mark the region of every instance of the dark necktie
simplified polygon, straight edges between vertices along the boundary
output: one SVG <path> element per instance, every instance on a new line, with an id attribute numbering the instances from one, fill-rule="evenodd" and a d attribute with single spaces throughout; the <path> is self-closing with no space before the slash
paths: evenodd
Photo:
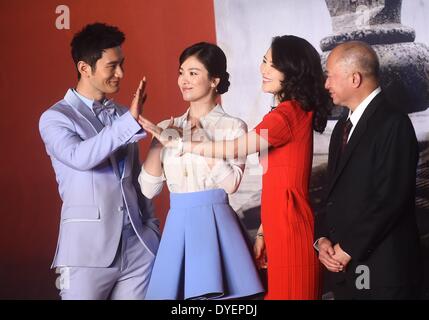
<path id="1" fill-rule="evenodd" d="M 344 127 L 343 130 L 342 141 L 341 150 L 341 154 L 343 153 L 348 141 L 348 137 L 353 126 L 353 125 L 349 118 L 346 122 Z"/>

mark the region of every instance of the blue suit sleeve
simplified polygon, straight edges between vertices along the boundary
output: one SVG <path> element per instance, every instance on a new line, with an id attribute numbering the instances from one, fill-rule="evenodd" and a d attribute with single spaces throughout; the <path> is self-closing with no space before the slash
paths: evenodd
<path id="1" fill-rule="evenodd" d="M 43 114 L 39 122 L 39 128 L 41 136 L 45 144 L 48 154 L 64 164 L 77 170 L 83 171 L 92 169 L 104 161 L 116 150 L 123 145 L 129 143 L 141 129 L 140 125 L 134 119 L 129 112 L 126 113 L 113 122 L 112 126 L 106 127 L 96 135 L 90 138 L 85 140 L 80 137 L 76 131 L 74 123 L 65 115 L 58 111 L 50 109 Z"/>

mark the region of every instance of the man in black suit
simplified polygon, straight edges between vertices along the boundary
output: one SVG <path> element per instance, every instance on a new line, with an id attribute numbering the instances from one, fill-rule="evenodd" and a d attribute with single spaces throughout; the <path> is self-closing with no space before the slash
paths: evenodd
<path id="1" fill-rule="evenodd" d="M 345 106 L 350 110 L 348 116 L 339 120 L 333 131 L 330 142 L 328 168 L 329 179 L 326 197 L 326 210 L 316 218 L 315 246 L 319 251 L 319 259 L 328 271 L 325 278 L 327 287 L 333 292 L 335 299 L 404 299 L 417 298 L 419 294 L 418 284 L 420 280 L 421 270 L 419 240 L 415 214 L 415 199 L 416 169 L 418 158 L 418 144 L 412 124 L 408 116 L 397 111 L 388 103 L 379 86 L 379 61 L 376 53 L 367 43 L 352 41 L 340 45 L 330 52 L 327 62 L 327 78 L 325 86 L 330 93 L 335 104 Z"/>

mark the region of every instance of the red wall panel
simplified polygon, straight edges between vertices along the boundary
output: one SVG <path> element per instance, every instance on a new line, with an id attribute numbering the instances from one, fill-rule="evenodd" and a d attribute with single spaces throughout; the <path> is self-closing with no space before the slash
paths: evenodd
<path id="1" fill-rule="evenodd" d="M 0 103 L 2 114 L 0 121 L 1 154 L 0 159 L 0 220 L 0 298 L 48 299 L 58 297 L 54 283 L 56 276 L 49 268 L 55 249 L 61 204 L 52 168 L 38 132 L 38 121 L 42 112 L 65 95 L 66 90 L 76 85 L 76 73 L 70 54 L 70 43 L 72 36 L 86 24 L 98 21 L 116 25 L 126 34 L 126 41 L 123 47 L 126 58 L 124 79 L 119 93 L 112 97 L 117 101 L 128 105 L 140 78 L 145 75 L 148 80 L 148 97 L 144 113 L 148 118 L 157 121 L 183 113 L 187 106 L 182 100 L 177 84 L 178 56 L 185 47 L 197 41 L 215 41 L 214 10 L 212 0 L 128 0 L 120 1 L 104 0 L 59 2 L 50 0 L 39 1 L 20 0 L 0 2 L 0 32 L 2 43 L 0 51 Z M 57 15 L 54 10 L 60 3 L 70 7 L 70 30 L 59 30 L 54 26 Z M 155 200 L 158 215 L 163 222 L 168 206 L 168 193 L 165 189 L 162 195 Z M 141 155 L 143 160 L 148 146 L 149 138 L 141 144 Z"/>

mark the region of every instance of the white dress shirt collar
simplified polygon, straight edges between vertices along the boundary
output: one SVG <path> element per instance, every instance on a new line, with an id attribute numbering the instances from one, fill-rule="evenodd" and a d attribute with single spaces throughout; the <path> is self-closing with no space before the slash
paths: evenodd
<path id="1" fill-rule="evenodd" d="M 381 89 L 382 88 L 378 87 L 360 103 L 352 113 L 351 109 L 349 112 L 349 116 L 348 117 L 352 123 L 354 128 L 356 126 L 359 120 L 369 104 L 375 97 L 377 95 L 381 92 Z"/>
<path id="2" fill-rule="evenodd" d="M 79 97 L 82 102 L 92 110 L 93 105 L 94 101 L 95 100 L 87 98 L 82 95 L 78 93 L 76 89 L 72 89 L 75 94 Z"/>
<path id="3" fill-rule="evenodd" d="M 356 108 L 353 112 L 350 109 L 348 118 L 352 123 L 352 129 L 351 129 L 349 134 L 348 139 L 349 140 L 360 119 L 367 107 L 374 98 L 381 92 L 381 89 L 382 88 L 378 87 L 365 98 Z"/>
<path id="4" fill-rule="evenodd" d="M 210 112 L 200 118 L 200 121 L 204 128 L 204 126 L 206 121 L 210 123 L 211 122 L 217 123 L 216 122 L 219 118 L 225 114 L 225 112 L 220 104 L 217 104 Z M 179 118 L 179 122 L 182 124 L 187 122 L 188 116 L 190 111 L 189 107 L 186 112 L 180 117 Z"/>

